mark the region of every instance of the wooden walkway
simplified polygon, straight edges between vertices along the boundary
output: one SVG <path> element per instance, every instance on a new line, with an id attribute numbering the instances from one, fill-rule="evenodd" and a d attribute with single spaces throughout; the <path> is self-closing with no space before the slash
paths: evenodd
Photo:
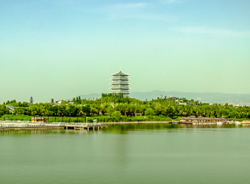
<path id="1" fill-rule="evenodd" d="M 13 130 L 40 130 L 59 129 L 64 129 L 69 130 L 67 129 L 80 130 L 99 130 L 102 128 L 104 128 L 108 126 L 106 125 L 102 125 L 98 123 L 43 123 L 25 122 L 0 122 L 0 131 Z"/>
<path id="2" fill-rule="evenodd" d="M 66 128 L 64 129 L 68 129 L 81 130 L 85 129 L 90 130 L 90 129 L 95 130 L 99 130 L 99 129 L 107 127 L 106 125 L 102 125 L 98 123 L 78 123 L 70 124 L 67 123 L 62 126 Z"/>

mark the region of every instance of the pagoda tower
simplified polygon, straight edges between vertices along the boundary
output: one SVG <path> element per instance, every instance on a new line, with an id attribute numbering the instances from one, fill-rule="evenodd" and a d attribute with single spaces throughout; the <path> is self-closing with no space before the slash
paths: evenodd
<path id="1" fill-rule="evenodd" d="M 129 89 L 129 84 L 128 80 L 129 82 L 128 76 L 130 76 L 124 73 L 120 70 L 119 72 L 112 75 L 112 79 L 111 79 L 112 81 L 111 86 L 112 84 L 111 89 L 111 93 L 121 93 L 125 96 L 127 96 L 131 93 L 129 91 L 130 87 Z"/>

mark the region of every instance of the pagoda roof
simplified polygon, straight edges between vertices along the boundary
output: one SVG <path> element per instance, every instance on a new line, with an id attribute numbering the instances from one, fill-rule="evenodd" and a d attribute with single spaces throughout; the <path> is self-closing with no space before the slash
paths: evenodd
<path id="1" fill-rule="evenodd" d="M 114 74 L 111 75 L 113 76 L 128 76 L 130 75 L 123 73 L 120 69 L 120 71 Z"/>

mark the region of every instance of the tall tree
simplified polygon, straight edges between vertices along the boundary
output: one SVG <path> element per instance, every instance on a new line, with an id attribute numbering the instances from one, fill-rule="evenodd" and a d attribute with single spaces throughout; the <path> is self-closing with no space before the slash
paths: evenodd
<path id="1" fill-rule="evenodd" d="M 31 96 L 30 100 L 30 104 L 33 104 L 33 97 Z"/>

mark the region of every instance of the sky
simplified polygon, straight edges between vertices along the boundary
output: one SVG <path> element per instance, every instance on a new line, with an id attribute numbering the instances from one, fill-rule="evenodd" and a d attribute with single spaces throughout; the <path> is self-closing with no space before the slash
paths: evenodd
<path id="1" fill-rule="evenodd" d="M 198 92 L 250 94 L 250 20 L 250 0 L 138 0 L 35 0 L 0 0 L 0 102 L 16 99 L 18 101 L 29 101 L 30 97 L 34 97 L 34 102 L 46 102 L 54 98 L 55 100 L 72 98 L 76 96 L 94 93 L 109 93 L 111 75 L 121 70 L 130 75 L 131 91 L 141 92 L 157 90 L 167 91 Z"/>

